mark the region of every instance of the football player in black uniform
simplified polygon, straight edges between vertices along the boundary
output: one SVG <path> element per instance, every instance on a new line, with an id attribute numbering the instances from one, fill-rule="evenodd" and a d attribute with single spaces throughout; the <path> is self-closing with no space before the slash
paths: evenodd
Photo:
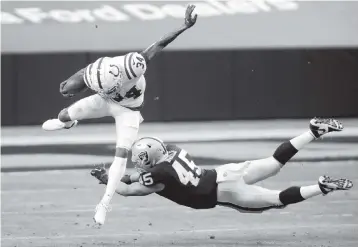
<path id="1" fill-rule="evenodd" d="M 337 190 L 347 190 L 353 187 L 352 181 L 345 179 L 333 179 L 327 176 L 321 176 L 316 184 L 308 186 L 293 186 L 281 191 L 267 189 L 254 184 L 278 173 L 281 168 L 305 145 L 327 133 L 335 131 L 340 131 L 344 128 L 341 123 L 333 119 L 323 119 L 315 118 L 310 121 L 310 130 L 280 145 L 271 157 L 263 159 L 223 165 L 213 169 L 203 169 L 195 165 L 194 161 L 186 151 L 174 145 L 165 145 L 161 140 L 151 137 L 140 138 L 132 145 L 132 160 L 136 167 L 138 172 L 131 175 L 126 175 L 122 178 L 122 182 L 117 188 L 116 192 L 124 196 L 141 196 L 156 193 L 178 204 L 196 209 L 206 209 L 213 208 L 219 205 L 234 208 L 242 212 L 254 212 L 259 213 L 272 208 L 282 208 L 290 204 L 297 203 L 314 196 L 325 194 Z M 98 167 L 90 173 L 106 185 L 108 178 L 105 169 Z"/>

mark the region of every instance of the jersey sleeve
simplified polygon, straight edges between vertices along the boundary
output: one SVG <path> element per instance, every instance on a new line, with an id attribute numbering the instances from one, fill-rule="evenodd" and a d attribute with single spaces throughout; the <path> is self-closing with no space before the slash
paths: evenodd
<path id="1" fill-rule="evenodd" d="M 164 183 L 165 179 L 165 176 L 159 171 L 153 171 L 149 172 L 145 172 L 141 173 L 139 179 L 139 183 L 140 183 L 145 186 L 152 186 L 156 184 L 163 183 Z"/>
<path id="2" fill-rule="evenodd" d="M 172 151 L 178 152 L 178 154 L 181 150 L 179 147 L 173 144 L 167 144 L 166 147 L 169 152 Z"/>

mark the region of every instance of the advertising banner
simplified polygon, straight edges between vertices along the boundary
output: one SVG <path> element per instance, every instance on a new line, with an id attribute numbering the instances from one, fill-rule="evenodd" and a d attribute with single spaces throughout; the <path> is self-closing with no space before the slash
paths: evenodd
<path id="1" fill-rule="evenodd" d="M 225 1 L 211 0 L 205 1 L 73 1 L 2 1 L 1 19 L 2 37 L 2 53 L 46 53 L 51 52 L 136 50 L 145 48 L 166 33 L 173 30 L 182 24 L 186 6 L 189 2 L 197 6 L 196 11 L 199 15 L 198 24 L 170 45 L 168 49 L 202 50 L 213 49 L 290 48 L 345 47 L 358 47 L 358 1 L 305 1 L 283 0 L 229 0 Z"/>

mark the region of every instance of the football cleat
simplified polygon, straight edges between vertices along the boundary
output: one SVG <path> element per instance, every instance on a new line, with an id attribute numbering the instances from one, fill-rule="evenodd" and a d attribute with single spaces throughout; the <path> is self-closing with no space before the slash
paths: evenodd
<path id="1" fill-rule="evenodd" d="M 111 207 L 108 205 L 102 202 L 101 202 L 97 205 L 96 210 L 96 212 L 94 217 L 93 217 L 95 224 L 100 226 L 104 224 L 107 212 L 111 211 Z"/>
<path id="2" fill-rule="evenodd" d="M 69 129 L 77 125 L 78 123 L 78 121 L 77 120 L 65 122 L 63 122 L 58 119 L 50 119 L 43 123 L 42 128 L 47 131 L 51 131 L 63 129 Z"/>
<path id="3" fill-rule="evenodd" d="M 108 182 L 108 174 L 106 173 L 106 169 L 103 167 L 96 166 L 98 167 L 94 168 L 91 172 L 91 175 L 95 177 L 97 179 L 98 179 L 100 184 L 107 184 Z"/>
<path id="4" fill-rule="evenodd" d="M 333 179 L 328 176 L 321 176 L 318 181 L 319 186 L 321 190 L 324 194 L 328 194 L 330 192 L 337 190 L 348 190 L 352 188 L 353 187 L 353 183 L 351 180 L 340 178 L 342 179 Z"/>
<path id="5" fill-rule="evenodd" d="M 331 118 L 327 119 L 319 118 L 315 118 L 310 121 L 310 129 L 315 138 L 318 138 L 327 133 L 337 131 L 341 131 L 343 130 L 343 126 L 342 123 L 336 120 Z"/>

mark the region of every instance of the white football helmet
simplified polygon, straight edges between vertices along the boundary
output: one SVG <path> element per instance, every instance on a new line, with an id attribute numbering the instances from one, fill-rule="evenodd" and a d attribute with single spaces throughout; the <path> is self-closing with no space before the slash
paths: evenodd
<path id="1" fill-rule="evenodd" d="M 154 166 L 158 163 L 165 160 L 168 156 L 168 152 L 164 144 L 160 139 L 153 137 L 145 137 L 136 141 L 132 146 L 132 157 L 131 159 L 137 169 L 141 171 L 146 171 Z"/>
<path id="2" fill-rule="evenodd" d="M 84 76 L 84 80 L 88 87 L 97 92 L 108 94 L 115 92 L 121 86 L 123 82 L 123 74 L 122 70 L 119 65 L 111 62 L 113 58 L 107 57 L 98 58 L 94 63 L 90 64 L 86 67 Z"/>

